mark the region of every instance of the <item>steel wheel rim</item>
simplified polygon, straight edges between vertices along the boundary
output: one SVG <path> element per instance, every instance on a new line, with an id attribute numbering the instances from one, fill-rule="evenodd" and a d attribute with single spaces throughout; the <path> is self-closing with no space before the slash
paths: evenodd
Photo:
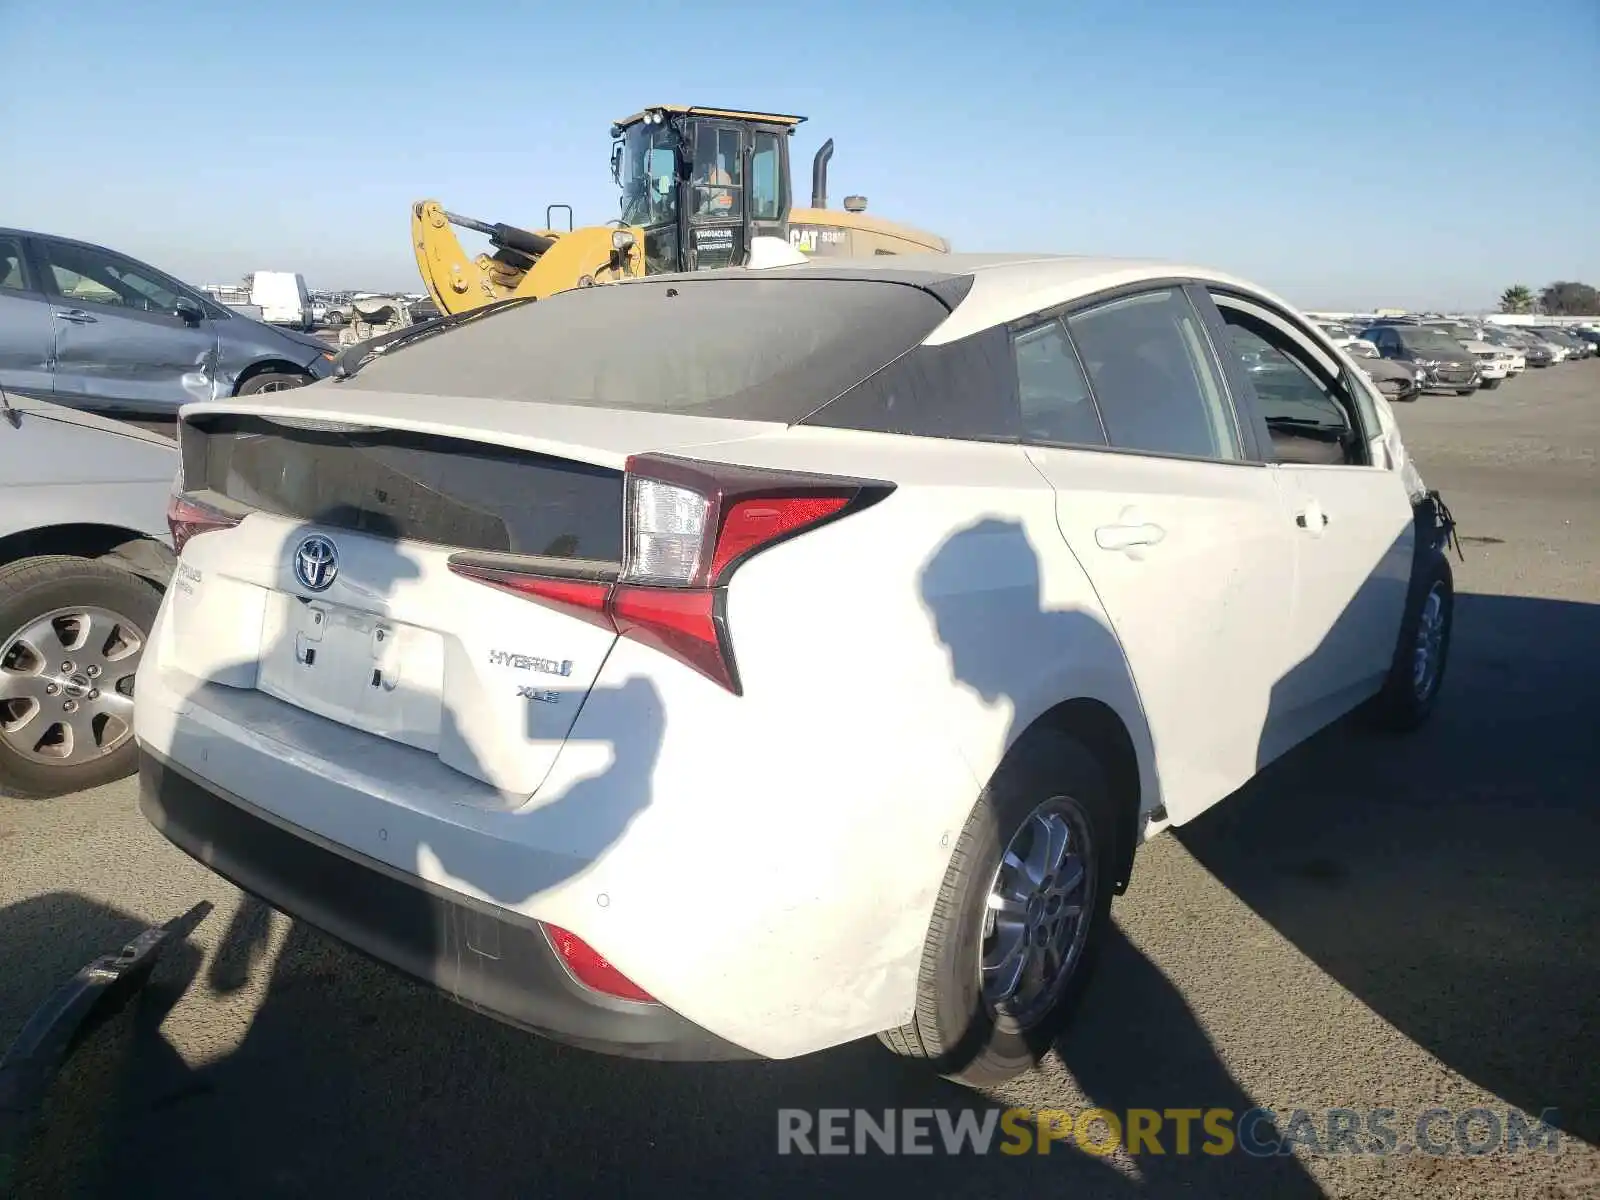
<path id="1" fill-rule="evenodd" d="M 98 760 L 122 747 L 133 735 L 133 681 L 147 641 L 147 633 L 128 617 L 97 605 L 56 609 L 34 618 L 0 644 L 0 741 L 26 760 L 54 767 L 71 767 Z"/>
<path id="2" fill-rule="evenodd" d="M 1064 796 L 1050 798 L 1036 807 L 1012 837 L 988 886 L 981 930 L 980 987 L 988 1013 L 999 1024 L 1025 1030 L 1037 1025 L 1057 1003 L 1081 956 L 1091 921 L 1098 882 L 1093 842 L 1086 814 L 1076 801 Z"/>
<path id="3" fill-rule="evenodd" d="M 1434 582 L 1420 610 L 1413 656 L 1413 685 L 1415 694 L 1419 700 L 1425 700 L 1430 696 L 1438 678 L 1439 660 L 1442 649 L 1445 620 L 1443 613 L 1443 590 L 1440 582 Z"/>

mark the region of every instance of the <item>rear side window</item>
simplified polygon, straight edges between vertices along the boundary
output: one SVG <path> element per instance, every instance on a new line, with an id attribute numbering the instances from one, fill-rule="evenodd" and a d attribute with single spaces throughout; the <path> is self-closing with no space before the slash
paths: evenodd
<path id="1" fill-rule="evenodd" d="M 986 441 L 1017 441 L 1019 428 L 1014 372 L 1005 330 L 993 328 L 950 343 L 919 346 L 803 420 L 802 424 L 880 433 Z"/>
<path id="2" fill-rule="evenodd" d="M 28 290 L 20 240 L 10 237 L 0 237 L 0 289 L 17 290 Z"/>
<path id="3" fill-rule="evenodd" d="M 1238 436 L 1217 365 L 1208 348 L 1197 313 L 1180 290 L 1164 289 L 1112 301 L 1067 317 L 1067 325 L 1087 372 L 1109 443 L 1114 447 L 1149 453 L 1229 460 L 1242 458 Z"/>
<path id="4" fill-rule="evenodd" d="M 793 423 L 826 404 L 920 342 L 949 315 L 945 303 L 920 287 L 894 282 L 786 277 L 774 278 L 724 277 L 660 280 L 577 289 L 438 333 L 381 357 L 339 386 L 367 390 L 487 398 L 636 411 Z"/>
<path id="5" fill-rule="evenodd" d="M 328 526 L 479 551 L 617 563 L 621 559 L 623 483 L 621 472 L 569 460 L 468 441 L 398 431 L 368 430 L 341 432 L 231 415 L 197 418 L 182 431 L 184 486 L 250 509 Z"/>
<path id="6" fill-rule="evenodd" d="M 1052 321 L 1017 334 L 1013 342 L 1018 381 L 1021 417 L 1024 434 L 1030 441 L 1074 445 L 1106 446 L 1108 440 L 1082 369 L 1060 321 Z"/>

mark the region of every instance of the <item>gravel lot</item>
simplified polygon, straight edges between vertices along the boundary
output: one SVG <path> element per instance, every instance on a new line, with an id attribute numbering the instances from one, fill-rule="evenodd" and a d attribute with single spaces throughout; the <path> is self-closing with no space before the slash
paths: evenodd
<path id="1" fill-rule="evenodd" d="M 776 1155 L 777 1108 L 975 1107 L 990 1101 L 901 1064 L 871 1041 L 788 1064 L 700 1066 L 633 1063 L 560 1049 L 463 1010 L 254 904 L 167 845 L 140 818 L 130 782 L 43 805 L 0 800 L 0 1044 L 79 965 L 204 898 L 218 906 L 185 947 L 169 955 L 141 1000 L 91 1034 L 54 1088 L 42 1130 L 17 1170 L 19 1195 L 387 1195 L 856 1194 L 918 1188 L 938 1196 L 987 1196 L 1019 1187 L 1043 1195 L 1600 1197 L 1600 819 L 1593 782 L 1600 770 L 1600 361 L 1542 370 L 1475 397 L 1430 396 L 1398 410 L 1429 483 L 1442 489 L 1461 522 L 1467 561 L 1457 564 L 1457 636 L 1442 708 L 1422 735 L 1390 741 L 1344 726 L 1326 732 L 1194 824 L 1144 847 L 1132 890 L 1117 906 L 1118 935 L 1073 1030 L 1043 1067 L 990 1099 L 1038 1108 L 1394 1108 L 1400 1129 L 1427 1107 L 1559 1110 L 1560 1152 L 1481 1156 L 1097 1157 L 1056 1145 L 1048 1156 L 795 1158 Z"/>

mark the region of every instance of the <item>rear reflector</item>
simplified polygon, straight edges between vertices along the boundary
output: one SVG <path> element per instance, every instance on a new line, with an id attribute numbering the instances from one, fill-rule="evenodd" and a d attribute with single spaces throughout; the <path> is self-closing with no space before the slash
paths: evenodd
<path id="1" fill-rule="evenodd" d="M 547 923 L 541 923 L 547 938 L 568 971 L 580 984 L 594 991 L 617 998 L 645 1003 L 657 1003 L 653 997 L 626 977 L 583 940 L 566 930 Z"/>
<path id="2" fill-rule="evenodd" d="M 171 533 L 174 552 L 181 554 L 185 545 L 193 538 L 205 532 L 234 527 L 240 523 L 242 517 L 230 515 L 181 493 L 174 493 L 169 502 L 167 521 Z"/>

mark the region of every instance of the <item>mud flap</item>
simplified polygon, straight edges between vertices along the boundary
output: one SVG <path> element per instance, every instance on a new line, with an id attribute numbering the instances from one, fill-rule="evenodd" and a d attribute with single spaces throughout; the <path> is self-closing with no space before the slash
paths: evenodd
<path id="1" fill-rule="evenodd" d="M 89 1026 L 117 1012 L 148 980 L 161 953 L 172 943 L 183 941 L 213 909 L 210 901 L 203 901 L 175 919 L 140 933 L 115 954 L 101 955 L 83 967 L 31 1016 L 0 1061 L 0 1195 L 8 1194 L 15 1161 L 34 1126 L 49 1087 Z"/>

